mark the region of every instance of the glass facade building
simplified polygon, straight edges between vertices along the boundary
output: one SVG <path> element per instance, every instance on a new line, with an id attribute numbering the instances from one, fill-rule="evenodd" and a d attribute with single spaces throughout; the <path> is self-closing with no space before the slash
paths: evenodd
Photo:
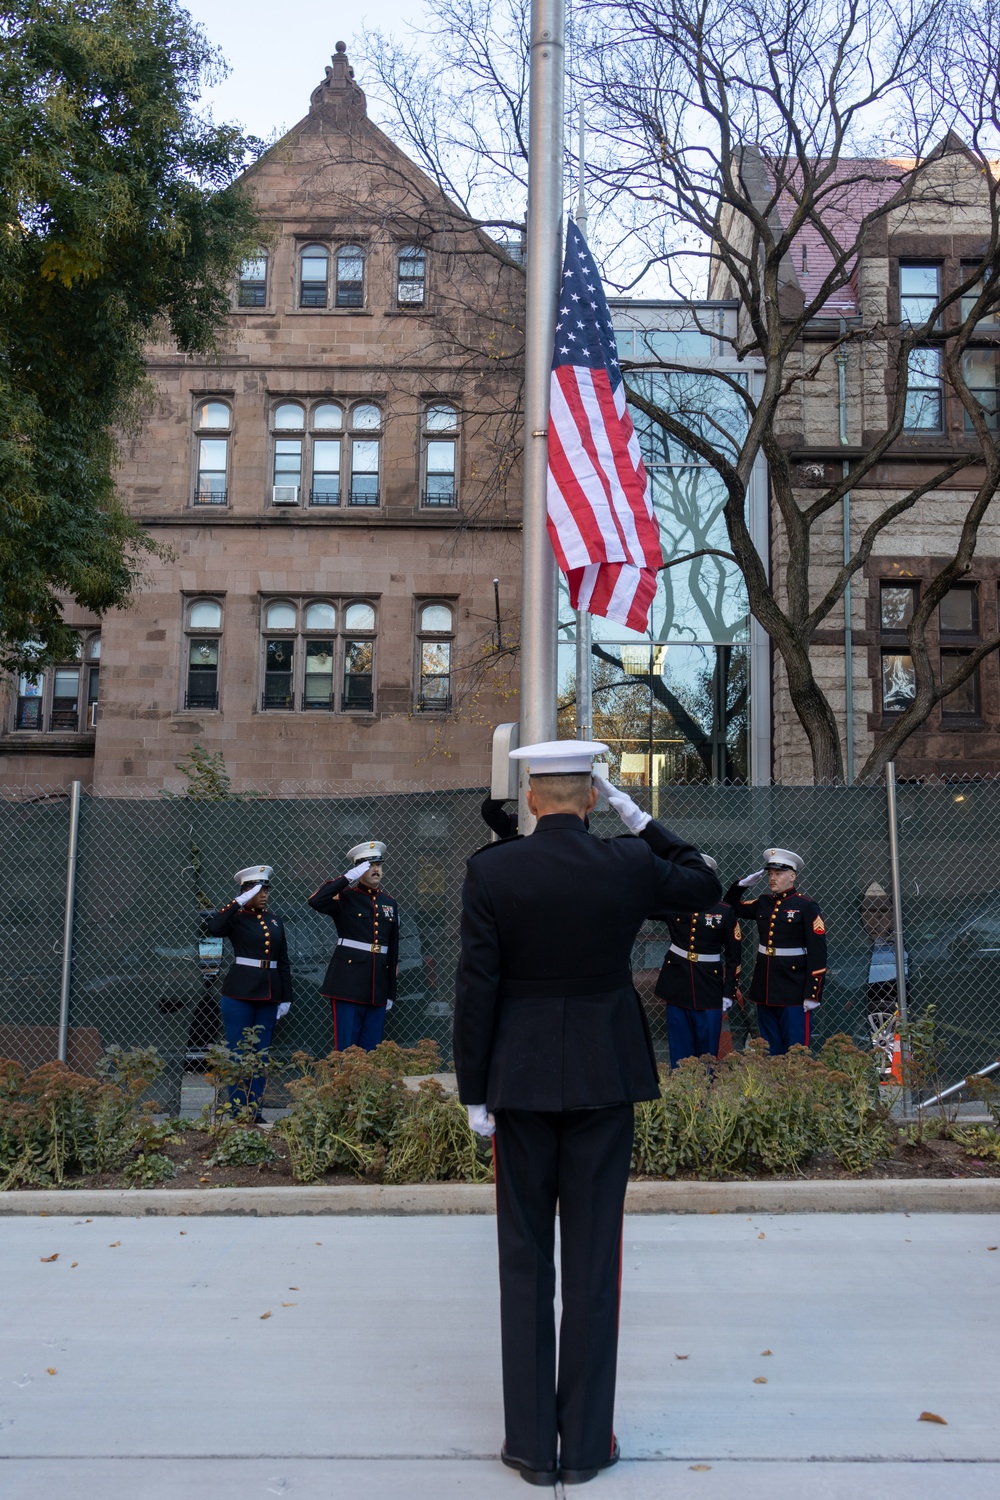
<path id="1" fill-rule="evenodd" d="M 770 767 L 761 764 L 769 738 L 768 705 L 767 658 L 748 610 L 745 586 L 736 564 L 716 553 L 729 551 L 724 514 L 726 490 L 717 472 L 691 449 L 674 441 L 658 422 L 633 408 L 632 415 L 649 478 L 665 562 L 686 558 L 661 570 L 647 634 L 641 635 L 604 618 L 591 620 L 592 736 L 611 745 L 613 773 L 625 785 L 655 787 L 676 782 L 748 782 L 768 779 Z M 736 312 L 726 304 L 611 303 L 625 379 L 645 397 L 735 456 L 748 418 L 739 390 L 755 373 L 732 358 L 724 337 Z M 564 579 L 559 580 L 559 733 L 570 738 L 575 732 L 577 659 L 575 618 Z M 766 493 L 756 474 L 750 499 L 751 531 L 757 541 Z M 678 362 L 684 370 L 664 368 Z"/>

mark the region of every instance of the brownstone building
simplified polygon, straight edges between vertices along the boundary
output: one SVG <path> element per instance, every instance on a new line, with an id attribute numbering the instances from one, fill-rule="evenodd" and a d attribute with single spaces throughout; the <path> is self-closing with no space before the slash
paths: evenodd
<path id="1" fill-rule="evenodd" d="M 105 786 L 177 783 L 176 763 L 196 744 L 223 755 L 236 780 L 270 784 L 337 781 L 480 785 L 487 776 L 491 725 L 509 714 L 507 661 L 496 644 L 510 645 L 520 581 L 518 431 L 519 358 L 523 276 L 503 248 L 476 231 L 367 117 L 365 101 L 340 43 L 306 114 L 247 174 L 265 226 L 261 249 L 243 265 L 225 345 L 217 357 L 197 360 L 164 346 L 149 351 L 155 398 L 141 432 L 124 451 L 120 485 L 136 515 L 161 547 L 133 609 L 97 620 L 69 612 L 80 631 L 80 656 L 38 679 L 13 683 L 0 749 L 0 783 L 61 786 L 74 779 Z"/>

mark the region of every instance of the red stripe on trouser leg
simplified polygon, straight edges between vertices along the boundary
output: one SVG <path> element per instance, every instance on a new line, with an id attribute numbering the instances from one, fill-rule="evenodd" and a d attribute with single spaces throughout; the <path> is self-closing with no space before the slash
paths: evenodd
<path id="1" fill-rule="evenodd" d="M 623 1273 L 623 1247 L 624 1225 L 624 1208 L 623 1210 L 619 1246 L 618 1284 L 617 1329 L 620 1335 L 620 1319 Z M 613 1426 L 609 1454 L 609 1458 L 614 1456 L 615 1442 L 615 1436 Z"/>

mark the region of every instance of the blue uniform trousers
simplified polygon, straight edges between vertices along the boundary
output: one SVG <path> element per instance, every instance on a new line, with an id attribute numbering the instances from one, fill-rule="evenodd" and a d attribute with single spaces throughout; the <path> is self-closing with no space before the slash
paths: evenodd
<path id="1" fill-rule="evenodd" d="M 260 1027 L 256 1046 L 262 1062 L 266 1064 L 268 1051 L 273 1037 L 278 1009 L 277 1002 L 257 1002 L 223 995 L 219 997 L 227 1048 L 234 1054 L 247 1028 Z M 259 1116 L 267 1076 L 263 1072 L 252 1075 L 246 1093 L 242 1087 L 229 1088 L 229 1100 L 234 1114 L 249 1105 L 255 1115 Z"/>
<path id="2" fill-rule="evenodd" d="M 332 1008 L 334 1041 L 333 1050 L 344 1050 L 354 1045 L 366 1051 L 372 1051 L 382 1041 L 387 1011 L 386 1005 L 377 1006 L 363 1005 L 344 1000 L 332 999 L 331 1004 Z"/>
<path id="3" fill-rule="evenodd" d="M 667 1031 L 670 1060 L 673 1068 L 684 1058 L 709 1054 L 714 1057 L 718 1056 L 722 1024 L 722 1009 L 698 1010 L 667 1003 L 666 1010 Z"/>
<path id="4" fill-rule="evenodd" d="M 805 1012 L 802 1005 L 776 1006 L 758 1004 L 757 1011 L 761 1037 L 768 1045 L 770 1055 L 785 1055 L 792 1045 L 809 1046 L 809 1013 Z"/>

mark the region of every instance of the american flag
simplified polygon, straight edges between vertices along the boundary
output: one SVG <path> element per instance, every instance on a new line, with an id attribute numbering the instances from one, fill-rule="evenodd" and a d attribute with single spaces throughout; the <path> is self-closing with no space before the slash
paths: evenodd
<path id="1" fill-rule="evenodd" d="M 551 383 L 548 445 L 547 526 L 558 563 L 567 578 L 572 606 L 645 632 L 662 560 L 658 527 L 652 507 L 648 480 L 627 406 L 611 318 L 597 267 L 576 225 L 570 219 L 557 319 Z"/>

